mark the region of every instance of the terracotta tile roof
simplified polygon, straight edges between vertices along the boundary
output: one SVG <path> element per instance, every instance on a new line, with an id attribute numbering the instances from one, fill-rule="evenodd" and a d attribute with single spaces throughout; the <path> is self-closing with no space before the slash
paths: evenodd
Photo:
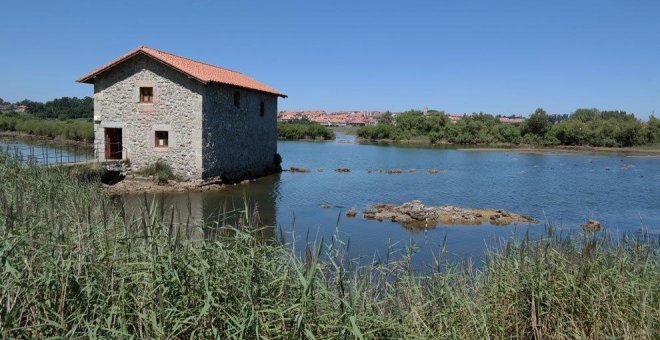
<path id="1" fill-rule="evenodd" d="M 139 54 L 144 54 L 153 58 L 205 84 L 212 83 L 218 83 L 231 85 L 244 88 L 277 95 L 283 97 L 288 97 L 274 88 L 267 85 L 239 72 L 208 64 L 196 61 L 144 46 L 140 47 L 91 72 L 78 79 L 77 82 L 86 83 L 93 83 L 94 77 L 131 58 Z"/>

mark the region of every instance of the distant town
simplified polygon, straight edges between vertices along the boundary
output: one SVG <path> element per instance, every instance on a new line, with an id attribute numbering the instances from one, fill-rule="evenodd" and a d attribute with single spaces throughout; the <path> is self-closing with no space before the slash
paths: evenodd
<path id="1" fill-rule="evenodd" d="M 375 125 L 380 118 L 388 114 L 395 116 L 400 114 L 396 112 L 366 111 L 349 111 L 327 112 L 324 110 L 305 110 L 301 111 L 280 111 L 277 116 L 278 122 L 288 122 L 298 120 L 307 120 L 318 123 L 325 126 L 356 126 Z M 524 123 L 527 118 L 515 115 L 507 116 L 498 115 L 497 117 L 501 123 L 507 124 Z M 455 124 L 465 117 L 471 114 L 461 114 L 451 113 L 446 116 L 448 116 L 452 124 Z M 427 115 L 435 113 L 446 113 L 434 110 L 423 109 L 422 114 Z"/>

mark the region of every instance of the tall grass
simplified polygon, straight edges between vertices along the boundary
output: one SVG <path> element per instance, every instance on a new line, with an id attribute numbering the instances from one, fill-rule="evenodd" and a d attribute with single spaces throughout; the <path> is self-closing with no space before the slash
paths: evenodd
<path id="1" fill-rule="evenodd" d="M 560 236 L 549 229 L 549 236 L 538 240 L 522 239 L 507 243 L 500 251 L 491 253 L 482 268 L 444 261 L 441 253 L 430 270 L 416 272 L 407 257 L 360 267 L 345 256 L 343 244 L 337 239 L 311 245 L 299 256 L 285 244 L 261 239 L 255 217 L 246 210 L 231 226 L 223 217 L 202 227 L 176 223 L 176 212 L 147 197 L 136 215 L 103 193 L 99 185 L 78 183 L 63 170 L 25 166 L 8 159 L 0 159 L 0 338 L 91 337 L 189 338 L 194 337 L 242 338 L 567 338 L 658 338 L 660 311 L 658 239 L 629 238 L 616 243 L 606 237 L 588 236 L 576 239 Z M 202 238 L 188 238 L 193 229 L 204 232 Z"/>

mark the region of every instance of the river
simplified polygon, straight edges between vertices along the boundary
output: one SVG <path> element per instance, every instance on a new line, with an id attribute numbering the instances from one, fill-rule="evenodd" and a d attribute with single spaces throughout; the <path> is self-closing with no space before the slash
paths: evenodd
<path id="1" fill-rule="evenodd" d="M 166 194 L 162 197 L 167 207 L 174 206 L 188 218 L 214 220 L 221 208 L 242 208 L 245 201 L 257 206 L 262 222 L 273 226 L 272 234 L 283 232 L 290 239 L 295 230 L 300 245 L 307 240 L 330 240 L 335 236 L 350 243 L 349 255 L 366 260 L 386 257 L 391 248 L 402 254 L 410 244 L 415 246 L 415 263 L 427 263 L 443 244 L 451 257 L 481 260 L 487 246 L 495 245 L 516 233 L 543 234 L 546 221 L 566 232 L 580 231 L 579 224 L 591 218 L 598 220 L 612 235 L 635 234 L 644 229 L 656 234 L 660 229 L 660 157 L 623 154 L 571 153 L 465 150 L 447 147 L 410 147 L 356 144 L 353 136 L 338 133 L 335 141 L 325 142 L 279 141 L 277 150 L 282 156 L 284 169 L 293 166 L 311 168 L 311 173 L 286 172 L 260 179 L 248 185 L 238 185 L 226 191 L 183 194 Z M 360 212 L 356 218 L 347 218 L 344 213 L 353 206 L 361 212 L 376 202 L 399 204 L 416 199 L 422 200 L 427 205 L 453 205 L 477 208 L 499 208 L 535 217 L 543 223 L 500 226 L 486 224 L 470 226 L 462 225 L 439 225 L 430 229 L 408 229 L 394 222 L 365 220 Z M 379 173 L 381 169 L 403 169 L 401 174 Z M 351 168 L 351 172 L 334 172 L 339 167 Z M 427 170 L 433 168 L 441 171 L 431 175 Z M 128 196 L 127 201 L 142 199 Z"/>
<path id="2" fill-rule="evenodd" d="M 83 162 L 94 158 L 94 153 L 91 147 L 72 145 L 61 145 L 57 144 L 41 143 L 37 140 L 24 140 L 8 137 L 4 137 L 0 139 L 0 152 L 7 153 L 15 157 L 23 162 L 44 165 L 51 165 L 71 163 Z"/>
<path id="3" fill-rule="evenodd" d="M 482 259 L 486 246 L 495 245 L 516 233 L 543 234 L 546 221 L 562 231 L 580 231 L 579 224 L 591 218 L 600 221 L 606 229 L 616 235 L 639 233 L 643 228 L 656 233 L 660 227 L 660 157 L 590 153 L 529 153 L 513 151 L 462 150 L 448 147 L 430 147 L 426 148 L 356 144 L 353 136 L 338 133 L 336 141 L 324 142 L 280 141 L 277 150 L 282 156 L 284 169 L 293 166 L 311 168 L 311 173 L 285 172 L 279 175 L 266 177 L 248 185 L 239 185 L 227 191 L 186 194 L 165 194 L 166 205 L 176 205 L 184 211 L 190 201 L 194 215 L 204 217 L 217 215 L 220 206 L 241 208 L 245 199 L 258 207 L 261 220 L 290 236 L 294 230 L 301 243 L 306 239 L 330 241 L 335 235 L 350 243 L 350 256 L 366 258 L 384 257 L 390 248 L 402 252 L 411 244 L 415 245 L 418 262 L 430 259 L 444 243 L 447 251 L 452 257 Z M 453 205 L 477 208 L 500 208 L 535 217 L 543 223 L 502 226 L 486 224 L 473 226 L 440 225 L 428 230 L 408 229 L 394 222 L 365 220 L 360 212 L 356 218 L 347 218 L 344 213 L 353 206 L 361 212 L 376 202 L 399 204 L 415 199 L 421 200 L 427 205 Z M 387 174 L 372 170 L 403 169 L 402 174 Z M 351 172 L 334 172 L 339 167 L 351 168 Z M 433 168 L 441 171 L 431 175 L 427 170 Z"/>

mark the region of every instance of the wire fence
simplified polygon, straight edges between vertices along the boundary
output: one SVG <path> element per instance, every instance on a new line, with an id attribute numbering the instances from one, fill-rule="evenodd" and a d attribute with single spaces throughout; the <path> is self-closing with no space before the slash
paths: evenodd
<path id="1" fill-rule="evenodd" d="M 83 146 L 58 147 L 42 145 L 32 145 L 20 143 L 4 143 L 0 140 L 0 151 L 8 155 L 17 159 L 21 162 L 28 164 L 34 164 L 48 166 L 87 162 L 98 160 L 97 153 L 95 152 L 96 148 L 92 148 Z"/>

